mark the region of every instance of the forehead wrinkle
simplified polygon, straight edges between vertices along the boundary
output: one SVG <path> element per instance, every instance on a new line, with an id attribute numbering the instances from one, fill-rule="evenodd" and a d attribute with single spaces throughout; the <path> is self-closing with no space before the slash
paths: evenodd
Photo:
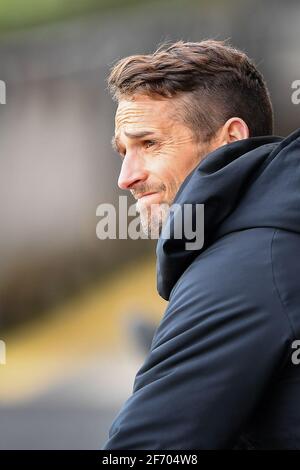
<path id="1" fill-rule="evenodd" d="M 169 132 L 173 133 L 172 128 L 178 124 L 177 119 L 174 119 L 174 110 L 176 110 L 173 105 L 170 109 L 169 103 L 165 102 L 162 106 L 153 105 L 153 101 L 148 102 L 120 101 L 115 118 L 115 136 L 112 140 L 112 146 L 118 153 L 122 144 L 121 139 L 121 134 L 123 130 L 125 136 L 129 138 L 141 138 L 151 134 L 159 134 L 160 136 L 169 135 L 169 139 L 173 140 Z"/>
<path id="2" fill-rule="evenodd" d="M 173 117 L 173 110 L 169 109 L 170 103 L 164 101 L 161 106 L 156 101 L 154 104 L 153 100 L 142 101 L 120 101 L 117 109 L 115 118 L 116 122 L 116 127 L 126 124 L 141 124 L 141 121 L 145 121 L 151 123 L 151 121 L 156 120 L 160 121 L 164 115 L 167 120 L 169 120 Z"/>

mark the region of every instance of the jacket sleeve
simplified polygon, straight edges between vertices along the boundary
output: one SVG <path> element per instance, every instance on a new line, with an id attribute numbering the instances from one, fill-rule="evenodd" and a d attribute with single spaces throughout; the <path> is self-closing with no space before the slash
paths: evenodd
<path id="1" fill-rule="evenodd" d="M 289 325 L 271 280 L 265 272 L 256 272 L 253 279 L 250 268 L 245 276 L 240 272 L 233 275 L 226 269 L 211 276 L 209 270 L 205 271 L 207 275 L 198 274 L 196 261 L 182 277 L 173 290 L 168 307 L 157 329 L 147 358 L 135 377 L 132 395 L 124 404 L 112 425 L 104 449 L 165 449 L 213 449 L 232 448 L 247 419 L 255 409 L 274 376 L 287 361 L 291 341 Z"/>

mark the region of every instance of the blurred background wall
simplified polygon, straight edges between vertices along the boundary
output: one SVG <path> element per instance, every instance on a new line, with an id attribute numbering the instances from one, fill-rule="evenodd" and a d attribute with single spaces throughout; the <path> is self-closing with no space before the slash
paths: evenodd
<path id="1" fill-rule="evenodd" d="M 100 240 L 96 237 L 96 207 L 103 202 L 118 203 L 117 179 L 121 163 L 110 147 L 115 107 L 106 90 L 106 79 L 110 68 L 117 59 L 127 55 L 152 52 L 162 42 L 176 40 L 198 41 L 206 38 L 229 39 L 233 45 L 246 51 L 265 75 L 274 103 L 276 134 L 287 135 L 299 126 L 300 108 L 291 102 L 292 82 L 300 79 L 299 40 L 300 4 L 296 1 L 199 1 L 45 0 L 2 0 L 0 4 L 0 79 L 6 82 L 6 104 L 0 105 L 0 338 L 6 342 L 6 365 L 0 365 L 0 449 L 29 448 L 99 448 L 105 441 L 110 423 L 123 402 L 131 392 L 134 376 L 144 359 L 153 330 L 164 312 L 165 304 L 155 291 L 155 245 L 152 241 Z"/>

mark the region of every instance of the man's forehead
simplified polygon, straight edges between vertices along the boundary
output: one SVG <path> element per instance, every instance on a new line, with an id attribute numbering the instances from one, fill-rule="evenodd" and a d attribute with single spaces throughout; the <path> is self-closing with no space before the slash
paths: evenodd
<path id="1" fill-rule="evenodd" d="M 115 117 L 115 123 L 116 127 L 127 125 L 137 127 L 145 127 L 149 124 L 154 123 L 157 125 L 165 126 L 171 115 L 172 104 L 170 100 L 164 99 L 159 100 L 157 99 L 152 99 L 146 96 L 142 96 L 132 100 L 123 99 L 119 102 Z"/>

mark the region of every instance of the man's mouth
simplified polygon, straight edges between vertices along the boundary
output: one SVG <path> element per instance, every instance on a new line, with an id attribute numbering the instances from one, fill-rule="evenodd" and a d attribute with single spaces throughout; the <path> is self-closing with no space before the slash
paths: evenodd
<path id="1" fill-rule="evenodd" d="M 157 194 L 157 192 L 147 192 L 149 193 L 145 193 L 141 195 L 137 196 L 138 201 L 139 200 L 145 198 L 154 194 Z"/>
<path id="2" fill-rule="evenodd" d="M 138 208 L 146 208 L 155 207 L 160 204 L 161 204 L 162 200 L 162 195 L 160 191 L 155 191 L 157 192 L 150 192 L 144 193 L 138 196 L 137 197 L 137 203 L 136 203 Z"/>

